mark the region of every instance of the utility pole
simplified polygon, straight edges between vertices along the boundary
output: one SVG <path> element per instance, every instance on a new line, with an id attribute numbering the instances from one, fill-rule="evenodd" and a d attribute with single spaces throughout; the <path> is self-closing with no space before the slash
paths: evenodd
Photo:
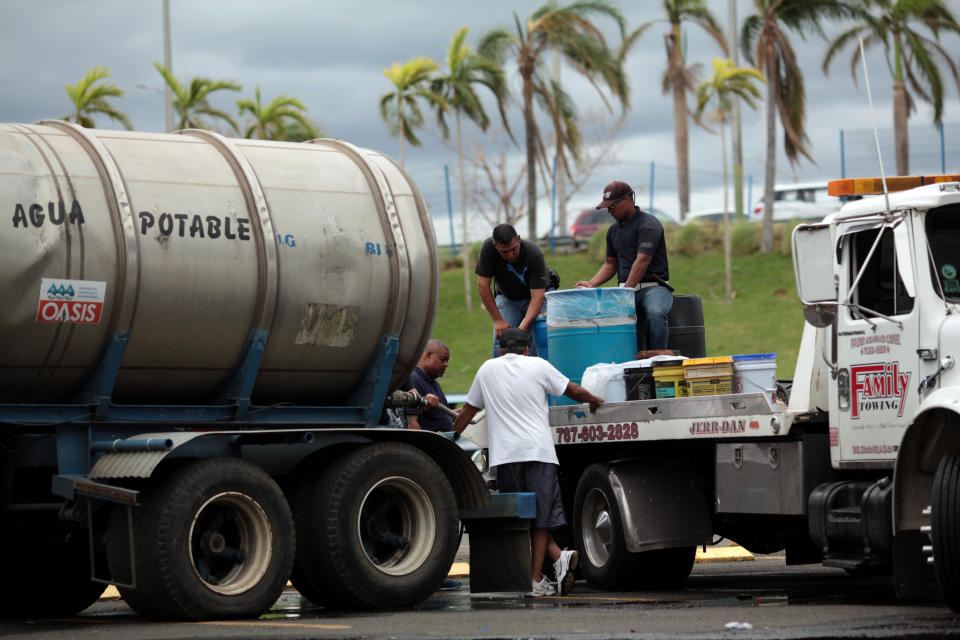
<path id="1" fill-rule="evenodd" d="M 162 4 L 163 14 L 163 31 L 164 63 L 165 67 L 172 73 L 171 49 L 170 30 L 170 19 L 169 0 L 163 0 Z M 173 130 L 172 92 L 169 84 L 164 83 L 165 109 L 166 131 L 169 132 Z"/>
<path id="2" fill-rule="evenodd" d="M 731 138 L 733 149 L 733 170 L 735 205 L 735 219 L 740 220 L 744 219 L 743 184 L 743 168 L 740 100 L 735 94 L 732 98 L 732 108 L 731 113 L 732 117 Z M 728 0 L 729 16 L 729 28 L 728 45 L 730 49 L 733 63 L 735 67 L 739 67 L 739 54 L 736 0 Z"/>

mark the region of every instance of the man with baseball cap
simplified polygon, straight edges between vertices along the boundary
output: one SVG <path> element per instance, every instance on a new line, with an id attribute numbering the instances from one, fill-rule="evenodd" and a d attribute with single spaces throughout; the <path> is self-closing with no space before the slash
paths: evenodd
<path id="1" fill-rule="evenodd" d="M 637 317 L 637 335 L 638 351 L 666 349 L 669 335 L 668 316 L 673 304 L 672 288 L 669 284 L 669 269 L 663 227 L 656 217 L 639 209 L 634 202 L 634 192 L 626 182 L 614 181 L 606 186 L 597 209 L 607 209 L 615 221 L 608 229 L 606 240 L 606 260 L 591 280 L 579 282 L 574 286 L 590 288 L 600 286 L 616 275 L 621 286 L 634 288 Z"/>
<path id="2" fill-rule="evenodd" d="M 566 524 L 558 478 L 558 461 L 548 420 L 547 394 L 567 396 L 581 403 L 588 403 L 591 413 L 604 401 L 567 378 L 545 359 L 529 356 L 530 339 L 526 331 L 516 328 L 507 328 L 500 335 L 501 357 L 486 361 L 479 369 L 467 395 L 466 402 L 453 426 L 454 432 L 462 432 L 479 409 L 485 409 L 491 467 L 495 466 L 500 492 L 532 492 L 536 494 L 536 515 L 531 532 L 532 562 L 532 596 L 570 593 L 574 583 L 573 571 L 578 563 L 577 550 L 560 550 L 549 530 Z M 541 573 L 545 553 L 553 560 L 557 581 L 555 586 Z"/>

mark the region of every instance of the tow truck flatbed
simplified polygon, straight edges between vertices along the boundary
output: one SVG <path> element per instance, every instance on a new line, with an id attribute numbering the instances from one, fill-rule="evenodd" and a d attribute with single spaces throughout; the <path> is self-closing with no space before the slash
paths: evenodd
<path id="1" fill-rule="evenodd" d="M 762 393 L 733 394 L 692 397 L 633 400 L 605 403 L 592 414 L 584 404 L 552 406 L 549 410 L 549 418 L 555 445 L 605 442 L 675 440 L 714 438 L 765 438 L 786 436 L 800 413 L 788 411 L 787 405 L 778 401 L 772 407 Z"/>

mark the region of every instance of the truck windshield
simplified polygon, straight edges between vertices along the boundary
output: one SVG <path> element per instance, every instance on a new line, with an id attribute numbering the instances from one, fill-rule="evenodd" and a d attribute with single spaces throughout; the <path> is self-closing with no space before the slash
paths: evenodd
<path id="1" fill-rule="evenodd" d="M 925 224 L 927 236 L 933 259 L 931 266 L 931 276 L 934 281 L 939 280 L 943 293 L 948 301 L 960 302 L 960 206 L 953 205 L 929 210 Z M 939 294 L 940 290 L 935 288 Z"/>

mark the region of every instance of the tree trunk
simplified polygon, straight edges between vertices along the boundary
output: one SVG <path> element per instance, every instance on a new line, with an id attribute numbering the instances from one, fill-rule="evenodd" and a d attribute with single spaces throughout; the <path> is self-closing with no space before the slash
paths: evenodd
<path id="1" fill-rule="evenodd" d="M 773 60 L 768 57 L 766 61 L 767 98 L 766 105 L 766 145 L 763 217 L 761 240 L 761 253 L 771 253 L 773 245 L 774 184 L 776 173 L 776 104 L 777 80 L 775 73 Z"/>
<path id="2" fill-rule="evenodd" d="M 893 99 L 896 159 L 897 175 L 909 175 L 909 152 L 907 96 L 904 81 L 894 81 L 893 90 Z"/>
<path id="3" fill-rule="evenodd" d="M 455 114 L 457 133 L 457 141 L 459 168 L 460 190 L 462 213 L 462 250 L 461 254 L 463 269 L 465 300 L 465 307 L 467 312 L 472 312 L 472 299 L 470 283 L 470 264 L 467 233 L 468 225 L 466 199 L 465 178 L 463 162 L 462 138 L 460 113 L 458 109 Z"/>
<path id="4" fill-rule="evenodd" d="M 523 78 L 523 96 L 524 118 L 526 132 L 527 184 L 527 191 L 528 239 L 536 243 L 536 211 L 537 201 L 536 196 L 537 192 L 536 181 L 536 131 L 533 110 L 532 87 L 532 78 L 525 72 Z"/>
<path id="5" fill-rule="evenodd" d="M 729 184 L 727 168 L 727 158 L 725 128 L 725 124 L 722 120 L 720 124 L 721 132 L 722 162 L 723 171 L 724 195 L 724 207 L 723 211 L 724 229 L 724 252 L 725 274 L 726 301 L 731 303 L 732 299 L 731 234 L 728 203 L 729 201 Z"/>
<path id="6" fill-rule="evenodd" d="M 673 110 L 677 167 L 679 214 L 680 221 L 684 221 L 690 208 L 689 157 L 689 139 L 687 109 L 685 88 L 681 81 L 683 62 L 679 46 L 679 25 L 674 30 L 666 36 L 669 54 L 669 66 L 668 73 L 671 79 L 673 98 Z"/>

